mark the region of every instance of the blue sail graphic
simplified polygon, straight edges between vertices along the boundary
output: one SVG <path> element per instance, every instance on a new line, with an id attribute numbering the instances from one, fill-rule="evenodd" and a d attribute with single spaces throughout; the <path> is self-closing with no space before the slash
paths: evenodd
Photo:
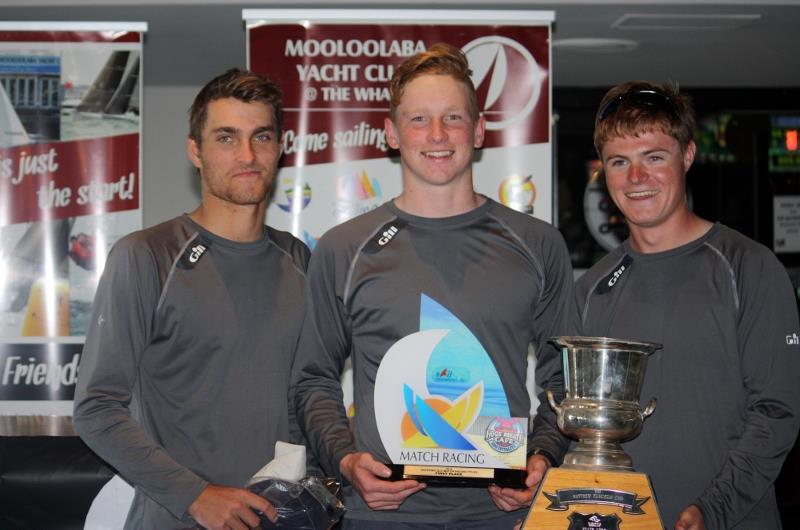
<path id="1" fill-rule="evenodd" d="M 482 380 L 484 385 L 486 400 L 485 398 L 479 415 L 507 417 L 511 416 L 504 388 L 496 369 L 489 355 L 471 331 L 454 315 L 446 308 L 427 295 L 421 293 L 420 322 L 420 331 L 435 329 L 446 329 L 451 330 L 438 344 L 430 355 L 426 369 L 426 381 L 428 394 L 442 396 L 453 401 L 469 389 Z M 453 372 L 457 377 L 446 377 Z"/>
<path id="2" fill-rule="evenodd" d="M 459 450 L 476 450 L 475 446 L 450 425 L 433 409 L 422 399 L 415 395 L 413 391 L 408 386 L 404 384 L 404 393 L 409 414 L 420 432 L 428 436 L 440 447 Z M 413 401 L 413 405 L 409 406 L 409 401 Z"/>

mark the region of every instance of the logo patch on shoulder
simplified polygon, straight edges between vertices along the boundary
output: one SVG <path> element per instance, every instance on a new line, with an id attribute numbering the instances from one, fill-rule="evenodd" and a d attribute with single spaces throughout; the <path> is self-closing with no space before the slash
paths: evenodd
<path id="1" fill-rule="evenodd" d="M 633 258 L 626 254 L 614 270 L 599 282 L 595 290 L 596 294 L 600 294 L 600 295 L 608 293 L 614 287 L 615 287 L 622 277 L 631 267 L 633 262 Z"/>
<path id="2" fill-rule="evenodd" d="M 365 253 L 374 254 L 378 252 L 383 248 L 390 244 L 391 241 L 396 238 L 399 232 L 406 226 L 406 222 L 399 220 L 395 220 L 385 224 L 371 240 L 365 246 L 363 250 Z"/>
<path id="3" fill-rule="evenodd" d="M 201 237 L 197 237 L 193 243 L 186 249 L 180 258 L 177 265 L 180 269 L 188 270 L 193 269 L 211 246 L 211 243 Z"/>

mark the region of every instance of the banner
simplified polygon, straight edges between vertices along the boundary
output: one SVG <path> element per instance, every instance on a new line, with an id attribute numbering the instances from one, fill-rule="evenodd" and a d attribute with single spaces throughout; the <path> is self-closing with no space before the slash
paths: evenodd
<path id="1" fill-rule="evenodd" d="M 461 48 L 469 58 L 480 109 L 488 122 L 484 147 L 476 155 L 474 178 L 476 190 L 506 205 L 550 222 L 553 216 L 551 150 L 550 24 L 554 13 L 534 11 L 335 10 L 243 10 L 247 28 L 248 65 L 276 81 L 284 91 L 285 112 L 282 167 L 277 180 L 274 200 L 267 213 L 268 224 L 294 233 L 313 248 L 319 236 L 334 225 L 368 211 L 400 194 L 402 187 L 398 153 L 388 149 L 383 124 L 389 109 L 388 83 L 396 66 L 409 56 L 443 40 Z"/>
<path id="2" fill-rule="evenodd" d="M 146 23 L 62 23 L 0 22 L 0 415 L 52 414 L 71 415 L 71 404 L 77 372 L 77 366 L 97 284 L 109 248 L 122 236 L 141 227 L 140 191 L 141 181 L 141 108 L 142 36 Z"/>

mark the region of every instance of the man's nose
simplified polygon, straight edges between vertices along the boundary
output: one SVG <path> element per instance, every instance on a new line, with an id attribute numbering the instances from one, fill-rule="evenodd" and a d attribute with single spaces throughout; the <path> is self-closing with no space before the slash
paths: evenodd
<path id="1" fill-rule="evenodd" d="M 431 121 L 431 125 L 429 131 L 429 137 L 431 141 L 436 142 L 441 142 L 445 140 L 447 136 L 446 128 L 442 120 L 435 119 Z"/>
<path id="2" fill-rule="evenodd" d="M 641 164 L 637 162 L 633 162 L 630 169 L 629 176 L 629 181 L 636 183 L 641 182 L 647 179 L 648 175 L 646 168 Z"/>
<path id="3" fill-rule="evenodd" d="M 255 158 L 255 151 L 253 145 L 250 141 L 246 141 L 241 143 L 239 150 L 239 158 L 243 161 L 248 162 L 252 162 Z"/>

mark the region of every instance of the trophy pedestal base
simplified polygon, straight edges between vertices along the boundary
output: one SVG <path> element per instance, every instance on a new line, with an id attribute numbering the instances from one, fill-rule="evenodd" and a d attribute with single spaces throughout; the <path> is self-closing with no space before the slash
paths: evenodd
<path id="1" fill-rule="evenodd" d="M 552 468 L 546 474 L 536 495 L 531 509 L 523 525 L 523 530 L 566 530 L 588 528 L 599 530 L 664 530 L 649 479 L 646 474 L 633 472 L 600 471 Z"/>
<path id="2" fill-rule="evenodd" d="M 398 480 L 411 479 L 426 483 L 432 486 L 438 485 L 447 486 L 476 487 L 486 487 L 492 483 L 502 487 L 523 488 L 527 474 L 526 470 L 510 469 L 477 468 L 450 466 L 413 465 L 407 464 L 385 464 L 393 471 L 389 480 Z"/>

